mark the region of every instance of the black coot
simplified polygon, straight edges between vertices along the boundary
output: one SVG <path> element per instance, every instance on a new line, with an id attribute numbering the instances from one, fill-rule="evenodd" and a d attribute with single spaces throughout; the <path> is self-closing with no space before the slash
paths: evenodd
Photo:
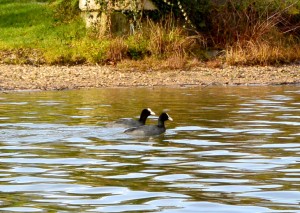
<path id="1" fill-rule="evenodd" d="M 147 117 L 151 115 L 155 115 L 155 113 L 149 108 L 145 109 L 143 109 L 140 116 L 139 120 L 131 119 L 125 119 L 127 118 L 120 119 L 114 122 L 108 124 L 107 126 L 110 127 L 125 127 L 123 128 L 137 127 L 145 125 L 145 123 L 147 119 Z"/>
<path id="2" fill-rule="evenodd" d="M 127 134 L 139 136 L 150 136 L 159 135 L 165 132 L 166 130 L 164 122 L 168 120 L 172 121 L 173 120 L 167 113 L 163 112 L 159 117 L 158 120 L 158 124 L 156 125 L 146 125 L 138 127 L 132 128 L 125 130 L 126 135 Z"/>

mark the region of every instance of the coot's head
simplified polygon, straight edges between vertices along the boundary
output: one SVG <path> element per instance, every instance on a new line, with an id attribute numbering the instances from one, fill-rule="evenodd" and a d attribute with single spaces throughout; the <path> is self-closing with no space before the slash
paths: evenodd
<path id="1" fill-rule="evenodd" d="M 145 108 L 147 109 L 143 109 L 140 116 L 139 121 L 142 125 L 145 125 L 146 120 L 148 116 L 152 115 L 156 115 L 155 114 L 150 108 Z"/>
<path id="2" fill-rule="evenodd" d="M 155 113 L 149 108 L 145 108 L 147 109 L 143 109 L 141 113 L 141 116 L 146 116 L 147 117 L 151 115 L 155 115 Z"/>
<path id="3" fill-rule="evenodd" d="M 163 122 L 168 120 L 173 121 L 173 119 L 165 112 L 164 112 L 159 116 L 159 120 Z"/>

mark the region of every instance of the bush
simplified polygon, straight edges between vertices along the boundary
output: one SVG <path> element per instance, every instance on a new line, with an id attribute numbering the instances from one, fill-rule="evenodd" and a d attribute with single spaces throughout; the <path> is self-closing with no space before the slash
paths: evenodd
<path id="1" fill-rule="evenodd" d="M 278 30 L 280 25 L 288 26 L 289 21 L 286 14 L 288 6 L 281 5 L 281 7 L 277 6 L 278 1 L 268 2 L 257 0 L 236 1 L 232 0 L 227 0 L 222 4 L 215 4 L 211 9 L 209 17 L 210 17 L 210 24 L 209 35 L 212 46 L 218 46 L 223 47 L 237 43 L 242 44 L 251 41 L 257 42 L 261 40 L 268 39 L 268 35 Z"/>
<path id="2" fill-rule="evenodd" d="M 125 41 L 128 46 L 128 57 L 134 60 L 137 60 L 142 59 L 146 56 L 150 54 L 149 53 L 147 49 L 148 47 L 149 39 L 145 37 L 143 33 L 136 33 L 136 34 L 129 36 Z"/>
<path id="3" fill-rule="evenodd" d="M 290 0 L 286 1 L 276 0 L 265 1 L 261 0 L 244 0 L 246 1 L 233 0 L 154 0 L 154 2 L 164 15 L 171 13 L 175 16 L 175 19 L 179 19 L 190 29 L 206 36 L 209 46 L 225 48 L 228 45 L 232 45 L 237 42 L 245 42 L 253 40 L 257 41 L 265 38 L 264 36 L 275 29 L 279 29 L 283 32 L 297 32 L 293 34 L 299 38 L 300 26 L 299 27 L 300 16 L 300 1 L 296 0 Z"/>
<path id="4" fill-rule="evenodd" d="M 79 0 L 51 0 L 55 13 L 55 17 L 60 21 L 65 21 L 67 22 L 71 20 L 75 17 L 79 15 L 80 11 L 79 6 Z"/>

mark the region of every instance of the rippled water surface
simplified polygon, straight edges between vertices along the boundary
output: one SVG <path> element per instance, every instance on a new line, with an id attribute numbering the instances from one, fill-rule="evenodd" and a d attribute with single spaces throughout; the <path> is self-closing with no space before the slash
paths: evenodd
<path id="1" fill-rule="evenodd" d="M 0 93 L 0 212 L 173 212 L 250 212 L 300 212 L 300 87 L 255 87 L 165 88 L 105 89 L 72 91 Z M 107 128 L 105 124 L 118 118 L 137 117 L 144 107 L 149 107 L 158 114 L 166 109 L 174 121 L 166 123 L 167 131 L 163 135 L 147 138 L 138 138 L 125 135 L 122 128 Z M 152 115 L 147 123 L 156 123 L 157 117 Z"/>

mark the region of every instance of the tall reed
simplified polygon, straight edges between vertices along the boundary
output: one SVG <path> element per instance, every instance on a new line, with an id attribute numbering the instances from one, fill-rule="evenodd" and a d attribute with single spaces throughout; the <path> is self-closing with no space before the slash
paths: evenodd
<path id="1" fill-rule="evenodd" d="M 148 49 L 153 56 L 158 57 L 167 57 L 176 55 L 176 57 L 181 56 L 183 57 L 192 55 L 195 49 L 203 48 L 207 44 L 204 38 L 201 34 L 195 35 L 189 35 L 187 30 L 182 27 L 180 27 L 174 23 L 169 18 L 169 20 L 156 23 L 152 21 L 148 21 L 147 27 L 144 33 L 146 36 L 149 35 L 149 42 Z"/>
<path id="2" fill-rule="evenodd" d="M 225 0 L 223 4 L 219 5 L 213 5 L 210 16 L 211 17 L 210 24 L 211 28 L 209 34 L 211 45 L 217 47 L 224 47 L 234 45 L 238 43 L 239 45 L 246 44 L 250 41 L 258 42 L 270 39 L 270 34 L 275 30 L 279 29 L 279 26 L 284 27 L 288 27 L 289 23 L 286 13 L 289 8 L 296 4 L 292 3 L 283 7 L 275 7 L 276 3 L 275 1 L 270 1 L 248 0 L 243 1 Z M 294 26 L 290 26 L 291 30 Z"/>
<path id="3" fill-rule="evenodd" d="M 265 42 L 261 42 L 257 43 L 257 42 L 250 41 L 245 44 L 237 44 L 234 46 L 227 48 L 226 53 L 225 60 L 228 64 L 233 65 L 274 65 L 279 64 L 296 62 L 299 58 L 300 52 L 300 44 L 289 45 L 285 45 L 283 41 L 279 41 L 277 44 Z"/>

